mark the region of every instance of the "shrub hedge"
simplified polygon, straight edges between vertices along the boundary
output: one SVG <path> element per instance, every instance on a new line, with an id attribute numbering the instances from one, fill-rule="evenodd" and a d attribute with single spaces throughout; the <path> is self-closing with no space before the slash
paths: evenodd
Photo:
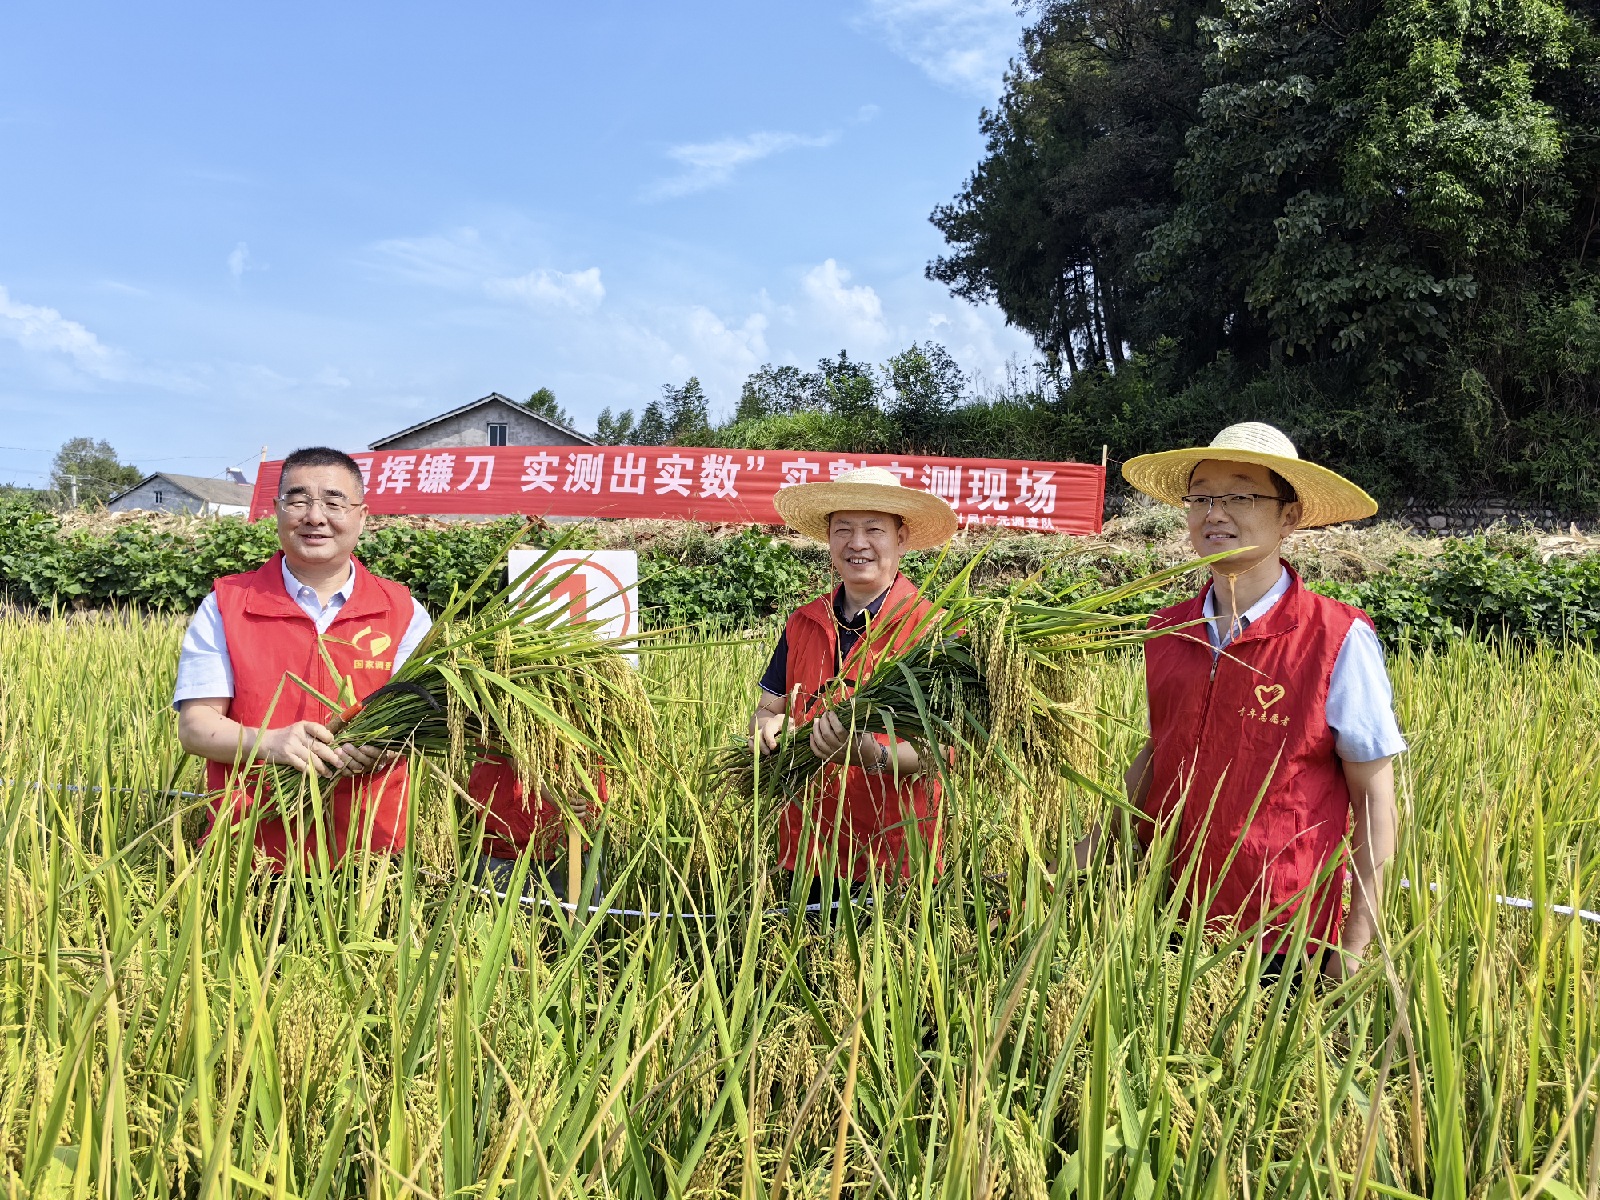
<path id="1" fill-rule="evenodd" d="M 99 528 L 63 529 L 57 518 L 15 501 L 0 500 L 0 597 L 13 605 L 44 608 L 122 605 L 181 612 L 196 608 L 216 577 L 254 567 L 277 547 L 272 525 L 235 519 L 130 521 Z M 1400 553 L 1382 572 L 1354 582 L 1312 581 L 1314 589 L 1367 609 L 1385 641 L 1435 642 L 1468 634 L 1501 632 L 1518 640 L 1588 640 L 1600 635 L 1600 555 L 1543 560 L 1528 537 L 1480 535 L 1447 541 L 1438 554 Z M 641 603 L 647 625 L 748 627 L 782 614 L 827 585 L 827 555 L 821 546 L 797 546 L 752 526 L 730 534 L 687 525 L 674 537 L 640 545 Z M 375 572 L 404 583 L 428 606 L 437 608 L 490 562 L 521 523 L 511 518 L 486 523 L 420 524 L 397 520 L 374 522 L 362 541 L 362 558 Z M 1135 578 L 1164 564 L 1155 546 L 1125 548 L 1044 537 L 1015 537 L 988 544 L 980 578 L 1042 588 L 1097 588 Z M 979 550 L 979 542 L 962 540 L 940 562 L 935 554 L 908 554 L 904 569 L 919 579 L 932 570 L 947 578 Z M 579 545 L 616 544 L 599 525 L 574 531 Z M 1129 612 L 1175 601 L 1190 592 L 1184 587 L 1129 605 Z"/>

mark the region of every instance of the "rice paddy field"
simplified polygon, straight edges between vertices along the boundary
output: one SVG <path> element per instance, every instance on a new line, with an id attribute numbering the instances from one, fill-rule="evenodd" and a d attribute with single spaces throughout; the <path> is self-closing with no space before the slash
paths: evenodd
<path id="1" fill-rule="evenodd" d="M 199 849 L 198 767 L 180 752 L 169 702 L 182 621 L 108 613 L 81 617 L 0 616 L 0 1196 L 534 1197 L 1020 1197 L 1296 1196 L 1593 1197 L 1600 1193 L 1600 928 L 1554 907 L 1600 908 L 1600 656 L 1585 648 L 1513 648 L 1472 639 L 1390 662 L 1411 750 L 1398 767 L 1403 834 L 1384 897 L 1385 937 L 1358 975 L 1338 986 L 1259 985 L 1259 958 L 1186 929 L 1151 865 L 1123 848 L 1081 873 L 1050 868 L 1106 801 L 1044 769 L 1028 786 L 951 784 L 945 870 L 812 918 L 785 909 L 788 884 L 772 865 L 771 814 L 719 788 L 710 764 L 745 721 L 769 640 L 708 640 L 644 660 L 658 709 L 656 734 L 618 778 L 601 831 L 607 904 L 656 915 L 587 917 L 496 901 L 461 882 L 468 827 L 451 766 L 417 770 L 409 853 L 277 882 L 249 871 L 240 847 L 220 838 Z M 1083 704 L 1102 713 L 1097 733 L 1061 747 L 1061 761 L 1112 785 L 1143 734 L 1138 658 L 1110 657 L 1082 663 Z"/>

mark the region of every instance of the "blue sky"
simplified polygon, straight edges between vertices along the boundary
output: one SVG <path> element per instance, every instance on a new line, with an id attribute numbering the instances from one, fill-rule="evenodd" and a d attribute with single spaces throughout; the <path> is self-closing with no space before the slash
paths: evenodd
<path id="1" fill-rule="evenodd" d="M 69 436 L 103 437 L 139 466 L 208 475 L 240 461 L 319 441 L 352 448 L 493 390 L 520 397 L 548 385 L 585 430 L 604 406 L 640 408 L 666 384 L 699 375 L 716 410 L 732 410 L 742 378 L 765 362 L 812 364 L 839 349 L 872 361 L 928 337 L 944 342 L 974 377 L 998 383 L 1008 359 L 1030 360 L 1030 344 L 993 310 L 960 303 L 921 275 L 942 244 L 927 215 L 953 196 L 980 156 L 979 109 L 994 99 L 1023 24 L 1010 0 L 851 0 L 784 5 L 728 4 L 61 4 L 26 1 L 0 12 L 0 481 L 42 485 L 52 452 Z"/>

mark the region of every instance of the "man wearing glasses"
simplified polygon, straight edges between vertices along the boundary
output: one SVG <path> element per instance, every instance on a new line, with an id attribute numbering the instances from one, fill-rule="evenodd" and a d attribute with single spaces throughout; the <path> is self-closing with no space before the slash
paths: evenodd
<path id="1" fill-rule="evenodd" d="M 1157 613 L 1151 627 L 1173 629 L 1144 646 L 1151 735 L 1125 775 L 1129 798 L 1146 816 L 1137 829 L 1145 845 L 1175 825 L 1171 873 L 1192 911 L 1207 906 L 1207 918 L 1258 931 L 1270 976 L 1282 971 L 1292 928 L 1304 919 L 1309 932 L 1308 951 L 1322 958 L 1323 971 L 1337 979 L 1358 965 L 1376 931 L 1384 863 L 1393 855 L 1397 828 L 1393 757 L 1406 748 L 1393 712 L 1392 693 L 1377 636 L 1365 612 L 1311 592 L 1279 553 L 1284 540 L 1293 530 L 1373 516 L 1377 506 L 1363 490 L 1330 470 L 1302 460 L 1288 437 L 1270 425 L 1250 421 L 1224 430 L 1209 446 L 1141 456 L 1124 464 L 1123 475 L 1136 489 L 1186 510 L 1190 543 L 1198 556 L 1229 555 L 1210 566 L 1211 579 L 1198 597 Z M 1098 830 L 1078 846 L 1079 865 L 1087 863 L 1098 840 Z M 1347 867 L 1353 869 L 1349 915 L 1342 912 Z"/>
<path id="2" fill-rule="evenodd" d="M 377 852 L 399 850 L 405 842 L 407 782 L 406 764 L 384 760 L 376 749 L 340 745 L 327 725 L 327 708 L 288 677 L 293 674 L 328 698 L 363 698 L 387 682 L 430 628 L 430 618 L 403 585 L 371 575 L 352 555 L 366 520 L 362 476 L 353 458 L 332 448 L 297 449 L 285 459 L 275 506 L 280 550 L 257 570 L 219 579 L 191 621 L 182 645 L 174 699 L 183 749 L 207 760 L 207 789 L 219 793 L 211 819 L 238 822 L 266 799 L 261 783 L 244 790 L 229 780 L 254 761 L 284 765 L 335 781 L 324 797 L 328 857 L 337 862 L 351 845 Z M 310 858 L 317 848 L 304 827 L 279 815 L 264 815 L 255 828 L 255 850 L 279 870 L 292 852 Z"/>

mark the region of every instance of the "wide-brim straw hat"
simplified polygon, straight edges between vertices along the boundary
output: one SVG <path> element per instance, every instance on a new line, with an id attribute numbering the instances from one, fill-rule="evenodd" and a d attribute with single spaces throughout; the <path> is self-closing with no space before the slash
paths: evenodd
<path id="1" fill-rule="evenodd" d="M 1207 460 L 1250 463 L 1271 468 L 1293 485 L 1302 505 L 1301 527 L 1316 527 L 1369 517 L 1377 513 L 1377 504 L 1363 489 L 1331 470 L 1301 459 L 1289 438 L 1277 428 L 1263 422 L 1244 422 L 1224 428 L 1207 447 L 1194 447 L 1138 456 L 1122 465 L 1123 477 L 1136 489 L 1168 504 L 1181 505 L 1196 464 Z"/>
<path id="2" fill-rule="evenodd" d="M 944 499 L 931 493 L 903 486 L 897 474 L 882 467 L 863 467 L 844 472 L 832 480 L 802 484 L 779 490 L 773 503 L 787 524 L 802 534 L 822 542 L 829 541 L 829 516 L 838 511 L 872 511 L 899 515 L 908 530 L 907 550 L 924 550 L 942 545 L 954 535 L 959 523 L 956 513 Z"/>

